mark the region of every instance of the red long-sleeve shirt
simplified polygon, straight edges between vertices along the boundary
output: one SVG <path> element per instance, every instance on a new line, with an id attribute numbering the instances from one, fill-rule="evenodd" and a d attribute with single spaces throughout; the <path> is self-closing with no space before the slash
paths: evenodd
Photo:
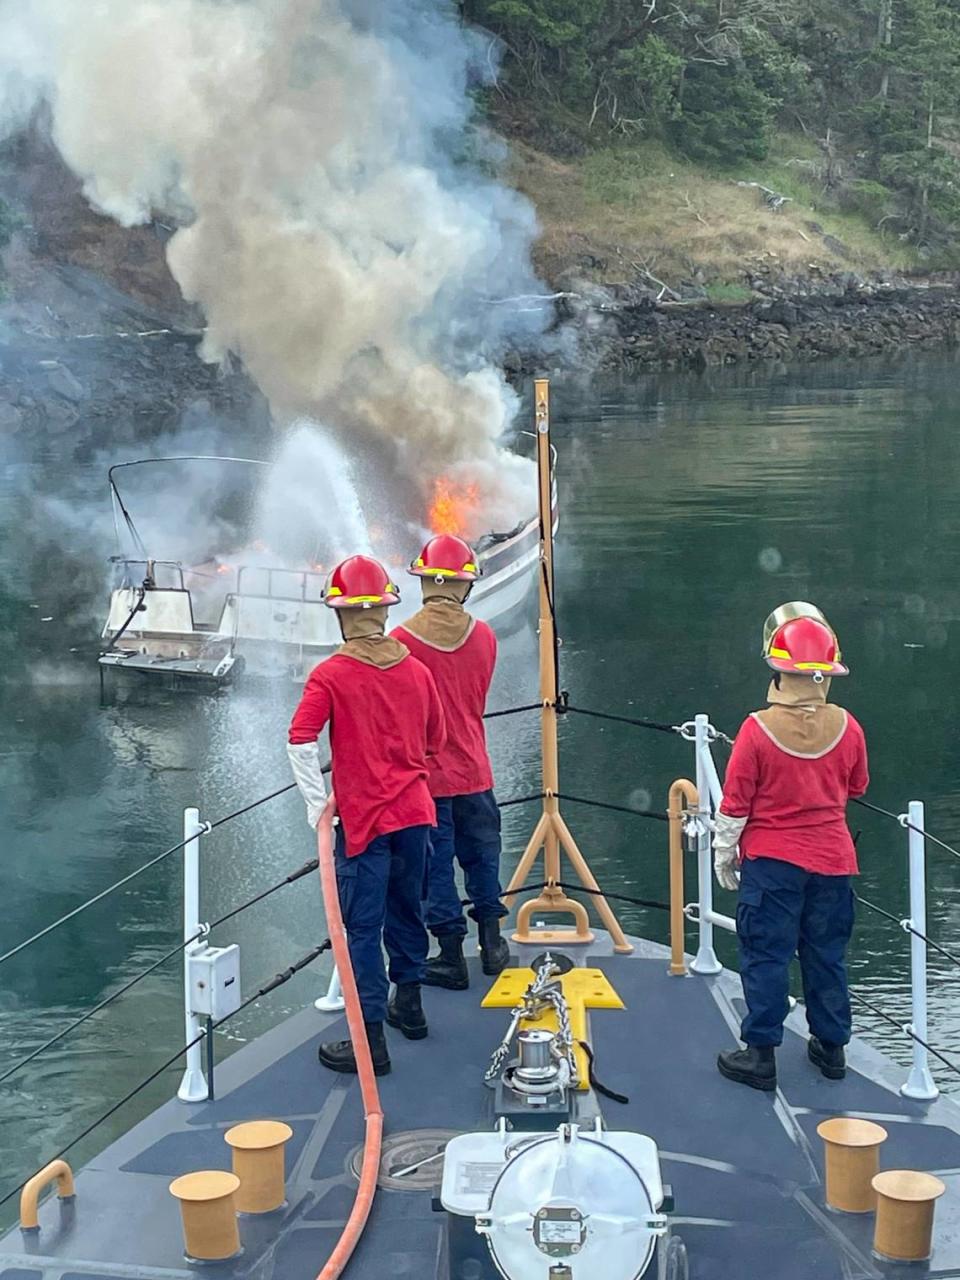
<path id="1" fill-rule="evenodd" d="M 749 818 L 739 840 L 742 858 L 774 858 L 798 865 L 808 871 L 828 875 L 856 874 L 858 870 L 855 848 L 845 818 L 847 799 L 864 794 L 869 782 L 864 732 L 853 716 L 846 712 L 846 725 L 836 745 L 820 756 L 802 756 L 785 750 L 766 732 L 754 715 L 747 718 L 738 733 L 724 779 L 721 812 L 729 816 Z"/>
<path id="2" fill-rule="evenodd" d="M 495 634 L 489 626 L 476 619 L 460 646 L 454 650 L 444 650 L 428 643 L 401 626 L 392 632 L 432 674 L 444 709 L 447 729 L 446 745 L 430 762 L 430 791 L 435 798 L 474 794 L 493 788 L 493 774 L 487 750 L 483 717 L 496 660 L 497 646 Z"/>
<path id="3" fill-rule="evenodd" d="M 436 825 L 436 810 L 428 785 L 430 759 L 443 749 L 446 735 L 444 714 L 431 673 L 412 655 L 384 670 L 343 654 L 336 654 L 318 665 L 309 677 L 290 726 L 289 741 L 296 744 L 314 741 L 329 722 L 333 765 L 332 778 L 348 856 L 360 855 L 375 837 L 416 825 Z"/>

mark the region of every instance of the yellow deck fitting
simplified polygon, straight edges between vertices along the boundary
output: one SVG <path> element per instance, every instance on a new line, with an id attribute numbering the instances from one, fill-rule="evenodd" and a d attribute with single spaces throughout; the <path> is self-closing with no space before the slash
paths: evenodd
<path id="1" fill-rule="evenodd" d="M 873 1248 L 874 1254 L 884 1260 L 913 1263 L 926 1261 L 931 1257 L 935 1202 L 946 1190 L 944 1182 L 934 1175 L 917 1171 L 889 1170 L 875 1175 L 872 1186 L 878 1197 Z"/>
<path id="2" fill-rule="evenodd" d="M 825 1197 L 828 1207 L 847 1213 L 869 1213 L 876 1208 L 876 1194 L 871 1182 L 879 1171 L 880 1148 L 887 1138 L 887 1130 L 874 1122 L 843 1116 L 825 1120 L 818 1125 L 817 1131 L 825 1145 L 825 1166 L 826 1176 Z"/>
<path id="3" fill-rule="evenodd" d="M 23 1188 L 20 1201 L 20 1227 L 24 1230 L 35 1230 L 39 1228 L 38 1209 L 39 1197 L 41 1193 L 51 1182 L 56 1181 L 58 1197 L 62 1200 L 72 1198 L 75 1192 L 73 1175 L 69 1165 L 63 1159 L 57 1159 L 46 1166 L 27 1182 Z"/>
<path id="4" fill-rule="evenodd" d="M 284 1146 L 293 1137 L 293 1130 L 285 1123 L 267 1120 L 242 1123 L 230 1128 L 225 1135 L 225 1141 L 232 1149 L 233 1171 L 241 1181 L 236 1196 L 237 1211 L 250 1214 L 268 1213 L 279 1209 L 285 1202 L 285 1175 Z"/>
<path id="5" fill-rule="evenodd" d="M 187 1257 L 199 1261 L 224 1261 L 236 1256 L 241 1251 L 235 1199 L 241 1181 L 234 1174 L 221 1171 L 199 1171 L 181 1176 L 170 1184 L 169 1191 L 180 1203 L 186 1253 Z"/>
<path id="6" fill-rule="evenodd" d="M 575 968 L 559 976 L 558 980 L 568 1007 L 571 1029 L 575 1042 L 583 1041 L 589 1043 L 587 1009 L 624 1009 L 625 1005 L 601 969 Z M 505 969 L 498 977 L 481 1003 L 482 1008 L 516 1008 L 536 976 L 533 970 L 528 968 Z M 543 1029 L 556 1032 L 558 1028 L 556 1013 L 549 1007 L 538 1019 L 523 1018 L 518 1030 Z M 583 1049 L 576 1042 L 574 1049 L 578 1079 L 578 1090 L 584 1091 L 589 1088 L 589 1060 Z"/>

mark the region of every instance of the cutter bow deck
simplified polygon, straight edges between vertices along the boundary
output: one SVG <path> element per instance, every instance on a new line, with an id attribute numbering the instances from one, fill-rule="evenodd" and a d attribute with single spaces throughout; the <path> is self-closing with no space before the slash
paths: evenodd
<path id="1" fill-rule="evenodd" d="M 734 975 L 683 979 L 669 977 L 666 948 L 637 939 L 633 956 L 614 955 L 606 937 L 589 947 L 571 954 L 578 965 L 603 970 L 628 1012 L 604 1009 L 590 1013 L 591 1037 L 603 1080 L 630 1097 L 624 1106 L 584 1091 L 578 1105 L 583 1120 L 602 1112 L 607 1128 L 649 1135 L 656 1141 L 675 1205 L 671 1220 L 687 1244 L 691 1280 L 862 1280 L 919 1274 L 917 1267 L 881 1264 L 871 1256 L 872 1221 L 825 1209 L 823 1155 L 815 1127 L 825 1117 L 845 1113 L 877 1119 L 889 1133 L 884 1163 L 934 1171 L 948 1186 L 938 1207 L 936 1259 L 927 1273 L 944 1279 L 960 1273 L 960 1108 L 948 1098 L 924 1105 L 901 1097 L 892 1064 L 858 1041 L 851 1046 L 851 1069 L 843 1082 L 826 1082 L 807 1061 L 799 1013 L 793 1013 L 779 1058 L 781 1090 L 765 1097 L 723 1081 L 714 1068 L 715 1050 L 734 1042 L 740 987 Z M 170 1180 L 191 1169 L 231 1167 L 225 1131 L 239 1121 L 269 1117 L 289 1123 L 294 1135 L 287 1147 L 287 1205 L 274 1214 L 241 1219 L 242 1256 L 214 1267 L 217 1276 L 313 1280 L 346 1221 L 356 1189 L 354 1162 L 363 1126 L 357 1082 L 321 1071 L 316 1060 L 317 1039 L 338 1035 L 342 1018 L 301 1012 L 236 1054 L 217 1071 L 218 1100 L 193 1106 L 170 1102 L 107 1149 L 78 1175 L 75 1202 L 46 1201 L 37 1234 L 10 1231 L 0 1245 L 0 1280 L 148 1280 L 187 1280 L 198 1272 L 185 1263 L 177 1205 L 167 1190 Z M 381 1181 L 370 1222 L 346 1274 L 356 1280 L 398 1276 L 450 1280 L 447 1215 L 436 1210 L 443 1161 L 433 1158 L 453 1134 L 492 1127 L 492 1092 L 481 1085 L 484 1066 L 503 1035 L 503 1010 L 476 1008 L 488 988 L 473 960 L 470 993 L 427 992 L 430 1039 L 414 1044 L 392 1035 L 393 1074 L 380 1082 L 387 1125 Z M 478 1262 L 461 1274 L 487 1280 Z M 533 948 L 520 948 L 522 965 L 532 960 Z"/>

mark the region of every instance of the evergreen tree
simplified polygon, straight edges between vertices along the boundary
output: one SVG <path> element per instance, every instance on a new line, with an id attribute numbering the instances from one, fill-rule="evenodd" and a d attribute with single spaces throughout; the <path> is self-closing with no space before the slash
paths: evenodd
<path id="1" fill-rule="evenodd" d="M 839 187 L 841 169 L 849 192 L 868 192 L 871 211 L 882 209 L 886 189 L 890 213 L 899 213 L 914 238 L 947 235 L 960 213 L 960 0 L 462 0 L 465 16 L 500 36 L 504 55 L 502 90 L 522 100 L 524 113 L 535 119 L 559 111 L 586 147 L 635 133 L 661 138 L 693 158 L 717 166 L 762 160 L 775 126 L 803 130 L 819 140 L 827 157 L 825 189 Z"/>

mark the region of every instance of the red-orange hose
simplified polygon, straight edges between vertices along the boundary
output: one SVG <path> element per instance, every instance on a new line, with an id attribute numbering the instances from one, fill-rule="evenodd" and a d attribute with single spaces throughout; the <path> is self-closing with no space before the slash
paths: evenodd
<path id="1" fill-rule="evenodd" d="M 381 1154 L 383 1115 L 372 1061 L 340 907 L 333 856 L 333 819 L 336 812 L 335 796 L 331 795 L 318 825 L 319 868 L 328 929 L 345 1003 L 348 1027 L 357 1062 L 366 1127 L 359 1187 L 354 1205 L 339 1241 L 316 1280 L 337 1280 L 351 1257 L 367 1222 L 375 1194 Z"/>

